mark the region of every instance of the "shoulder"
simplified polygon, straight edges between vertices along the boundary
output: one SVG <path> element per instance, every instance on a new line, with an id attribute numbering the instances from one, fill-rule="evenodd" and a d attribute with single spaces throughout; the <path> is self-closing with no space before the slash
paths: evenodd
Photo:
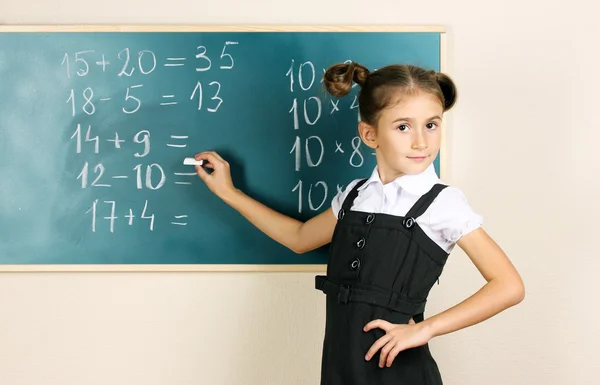
<path id="1" fill-rule="evenodd" d="M 440 206 L 452 205 L 450 206 L 468 204 L 467 198 L 464 192 L 459 188 L 455 186 L 448 185 L 443 189 L 442 189 L 432 204 Z"/>
<path id="2" fill-rule="evenodd" d="M 331 208 L 335 216 L 337 216 L 339 211 L 341 208 L 344 201 L 350 192 L 358 183 L 365 178 L 358 178 L 360 179 L 355 179 L 348 183 L 345 187 L 339 186 L 336 194 L 333 198 L 331 202 Z"/>
<path id="3" fill-rule="evenodd" d="M 438 195 L 426 212 L 429 226 L 433 231 L 438 232 L 448 242 L 455 243 L 463 236 L 483 225 L 483 219 L 481 215 L 473 209 L 464 193 L 460 188 L 453 186 L 447 186 Z"/>

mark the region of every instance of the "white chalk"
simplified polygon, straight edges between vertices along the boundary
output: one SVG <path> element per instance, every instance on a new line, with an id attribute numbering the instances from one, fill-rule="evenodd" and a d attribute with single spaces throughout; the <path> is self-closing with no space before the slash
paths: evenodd
<path id="1" fill-rule="evenodd" d="M 189 157 L 184 159 L 183 164 L 186 165 L 200 166 L 207 162 L 204 160 L 197 160 L 194 158 L 189 158 Z"/>

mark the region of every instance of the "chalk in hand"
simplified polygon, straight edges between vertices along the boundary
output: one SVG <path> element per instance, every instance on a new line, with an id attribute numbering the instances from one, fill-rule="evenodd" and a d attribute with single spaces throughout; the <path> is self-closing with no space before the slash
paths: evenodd
<path id="1" fill-rule="evenodd" d="M 206 163 L 206 161 L 204 160 L 197 160 L 194 158 L 192 158 L 188 157 L 184 159 L 183 164 L 186 165 L 200 166 Z"/>

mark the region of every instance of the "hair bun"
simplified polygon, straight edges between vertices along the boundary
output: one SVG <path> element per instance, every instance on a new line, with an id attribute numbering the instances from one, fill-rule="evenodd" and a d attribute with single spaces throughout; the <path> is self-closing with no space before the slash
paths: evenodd
<path id="1" fill-rule="evenodd" d="M 336 64 L 327 69 L 324 75 L 324 84 L 328 92 L 332 95 L 339 98 L 345 96 L 351 91 L 353 82 L 355 82 L 362 87 L 366 81 L 370 73 L 370 71 L 364 66 L 354 62 L 344 63 Z"/>
<path id="2" fill-rule="evenodd" d="M 451 78 L 446 75 L 447 74 L 437 72 L 435 76 L 444 97 L 444 111 L 446 111 L 453 107 L 456 101 L 457 97 L 457 90 L 455 85 Z"/>

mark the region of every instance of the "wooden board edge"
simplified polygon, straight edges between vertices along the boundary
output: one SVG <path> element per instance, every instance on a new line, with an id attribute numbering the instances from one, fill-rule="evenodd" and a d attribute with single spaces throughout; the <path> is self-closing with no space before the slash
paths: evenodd
<path id="1" fill-rule="evenodd" d="M 440 162 L 440 179 L 445 181 L 448 177 L 448 173 L 449 167 L 448 168 L 449 156 L 448 152 L 449 148 L 449 143 L 448 136 L 452 133 L 448 132 L 453 128 L 451 123 L 446 123 L 444 131 L 443 130 L 441 139 Z M 447 40 L 446 33 L 442 32 L 440 35 L 440 72 L 447 73 L 448 69 L 447 54 Z"/>
<path id="2" fill-rule="evenodd" d="M 293 264 L 271 265 L 229 264 L 109 264 L 105 265 L 97 264 L 82 264 L 70 265 L 66 264 L 62 265 L 58 264 L 44 265 L 18 265 L 0 265 L 0 273 L 19 272 L 312 272 L 323 272 L 327 269 L 325 264 L 318 264 L 295 265 Z"/>
<path id="3" fill-rule="evenodd" d="M 437 25 L 315 25 L 213 25 L 208 24 L 204 25 L 150 25 L 146 24 L 134 25 L 104 25 L 100 24 L 80 25 L 73 24 L 49 25 L 45 24 L 35 25 L 0 25 L 0 32 L 434 32 L 438 33 L 445 32 L 445 27 Z"/>

